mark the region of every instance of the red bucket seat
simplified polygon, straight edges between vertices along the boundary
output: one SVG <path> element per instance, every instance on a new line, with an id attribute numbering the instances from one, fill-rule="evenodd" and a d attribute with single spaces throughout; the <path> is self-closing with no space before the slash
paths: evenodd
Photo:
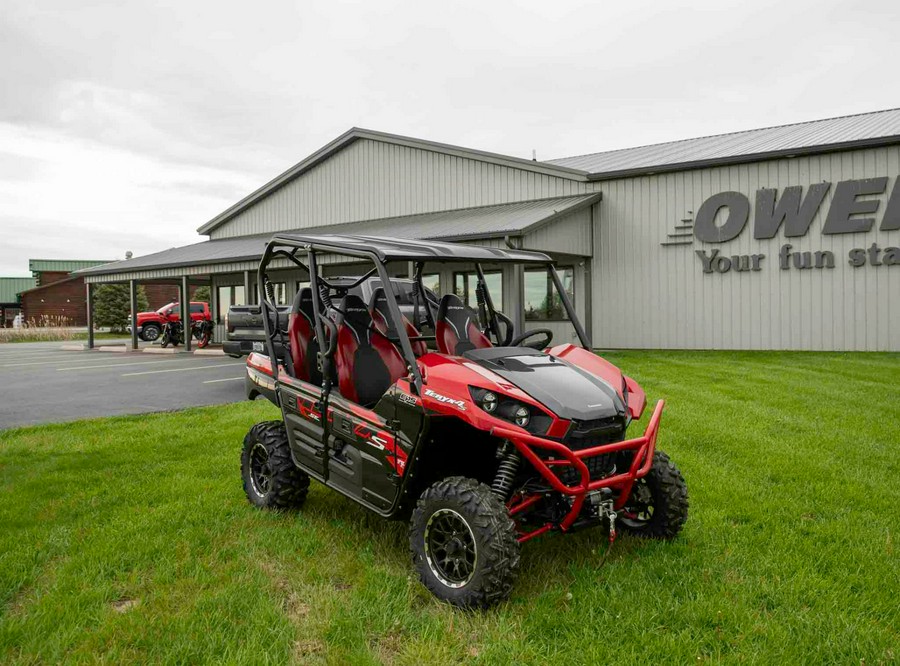
<path id="1" fill-rule="evenodd" d="M 364 406 L 373 406 L 394 382 L 407 374 L 406 364 L 397 348 L 374 328 L 373 321 L 368 309 L 360 297 L 349 293 L 342 300 L 337 328 L 337 347 L 335 356 L 340 393 L 346 398 Z"/>
<path id="2" fill-rule="evenodd" d="M 374 325 L 378 331 L 390 338 L 397 338 L 398 334 L 394 327 L 390 325 L 391 319 L 384 289 L 381 287 L 374 289 L 371 297 L 369 309 Z M 412 350 L 416 357 L 426 354 L 428 350 L 424 341 L 411 341 Z M 401 315 L 406 332 L 409 337 L 419 336 L 420 332 L 405 316 Z"/>
<path id="3" fill-rule="evenodd" d="M 322 376 L 317 366 L 317 357 L 319 350 L 319 346 L 315 337 L 314 314 L 311 288 L 307 287 L 299 290 L 294 300 L 289 317 L 289 341 L 294 374 L 296 378 L 316 384 L 321 384 Z"/>
<path id="4" fill-rule="evenodd" d="M 436 319 L 436 340 L 438 348 L 442 353 L 452 355 L 460 355 L 469 350 L 492 347 L 490 340 L 479 330 L 478 325 L 477 313 L 471 308 L 465 305 L 459 297 L 454 294 L 446 294 L 441 299 Z"/>

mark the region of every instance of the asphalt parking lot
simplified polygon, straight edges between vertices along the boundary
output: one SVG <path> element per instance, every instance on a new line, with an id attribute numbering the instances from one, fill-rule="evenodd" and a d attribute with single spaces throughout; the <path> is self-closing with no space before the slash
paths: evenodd
<path id="1" fill-rule="evenodd" d="M 19 343 L 0 346 L 0 430 L 14 427 L 95 417 L 144 413 L 234 402 L 244 400 L 244 360 L 220 356 L 204 356 L 189 354 L 158 355 L 139 352 L 123 353 L 62 351 L 60 342 L 50 343 Z"/>

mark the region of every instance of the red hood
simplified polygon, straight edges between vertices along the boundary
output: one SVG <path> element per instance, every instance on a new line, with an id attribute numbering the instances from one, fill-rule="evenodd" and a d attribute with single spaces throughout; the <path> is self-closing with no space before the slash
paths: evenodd
<path id="1" fill-rule="evenodd" d="M 475 355 L 492 355 L 493 350 L 474 351 L 471 358 L 429 353 L 419 359 L 419 367 L 425 383 L 422 396 L 425 407 L 434 412 L 456 415 L 475 407 L 468 387 L 487 389 L 516 399 L 562 419 L 594 419 L 622 413 L 625 409 L 625 379 L 618 368 L 589 351 L 567 344 L 549 350 L 551 356 L 564 361 L 553 363 L 552 359 L 523 350 L 507 353 L 497 348 L 492 361 Z"/>

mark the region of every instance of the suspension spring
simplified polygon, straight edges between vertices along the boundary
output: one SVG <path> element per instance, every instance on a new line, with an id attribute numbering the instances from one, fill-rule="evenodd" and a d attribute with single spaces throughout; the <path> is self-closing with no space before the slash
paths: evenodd
<path id="1" fill-rule="evenodd" d="M 521 461 L 518 451 L 507 442 L 505 442 L 498 450 L 497 454 L 500 461 L 497 472 L 492 484 L 492 492 L 505 502 L 507 501 Z"/>
<path id="2" fill-rule="evenodd" d="M 320 300 L 321 304 L 326 312 L 331 309 L 333 305 L 328 286 L 324 284 L 319 284 L 319 288 Z"/>

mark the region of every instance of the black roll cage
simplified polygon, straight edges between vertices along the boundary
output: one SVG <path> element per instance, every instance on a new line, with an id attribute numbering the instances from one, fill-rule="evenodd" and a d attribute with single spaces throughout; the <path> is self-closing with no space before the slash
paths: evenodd
<path id="1" fill-rule="evenodd" d="M 319 341 L 330 340 L 327 349 L 321 342 L 318 361 L 323 373 L 322 402 L 327 402 L 331 387 L 333 358 L 337 342 L 337 330 L 334 322 L 324 314 L 322 297 L 329 298 L 328 289 L 350 290 L 377 274 L 383 286 L 389 313 L 397 331 L 397 340 L 391 340 L 399 345 L 415 391 L 421 395 L 423 382 L 397 300 L 386 265 L 391 259 L 375 248 L 369 249 L 357 246 L 346 246 L 325 240 L 321 242 L 310 239 L 303 240 L 276 235 L 267 244 L 258 269 L 257 280 L 268 354 L 272 362 L 273 379 L 277 382 L 280 370 L 274 341 L 281 333 L 278 327 L 278 311 L 272 290 L 268 288 L 267 268 L 273 259 L 283 257 L 308 273 L 310 279 L 316 334 Z M 375 266 L 351 284 L 335 285 L 319 274 L 317 255 L 322 253 L 337 254 L 371 261 Z M 578 318 L 574 307 L 552 262 L 542 263 L 547 267 L 565 310 L 584 348 L 590 350 L 591 342 Z M 477 293 L 486 310 L 485 332 L 493 332 L 499 343 L 499 318 L 487 285 L 481 261 L 474 261 L 478 278 Z M 422 280 L 422 271 L 427 260 L 419 257 L 414 263 L 413 289 L 414 307 L 418 313 L 419 297 L 423 301 L 429 323 L 436 329 L 437 308 L 428 300 Z M 307 265 L 296 257 L 299 250 L 306 251 Z M 431 261 L 439 263 L 455 261 L 451 258 L 432 258 Z M 327 327 L 330 337 L 324 335 Z"/>

